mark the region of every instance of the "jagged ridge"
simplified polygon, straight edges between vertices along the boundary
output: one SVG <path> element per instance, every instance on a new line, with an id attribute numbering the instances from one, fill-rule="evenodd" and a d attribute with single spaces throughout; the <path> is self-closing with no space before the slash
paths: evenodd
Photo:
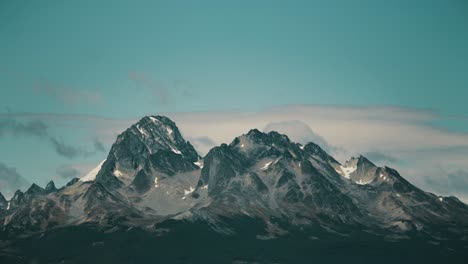
<path id="1" fill-rule="evenodd" d="M 267 232 L 277 236 L 299 227 L 320 227 L 334 232 L 349 227 L 384 234 L 393 233 L 407 236 L 422 233 L 438 236 L 467 235 L 468 207 L 454 197 L 441 197 L 422 191 L 407 181 L 393 169 L 386 167 L 378 167 L 363 156 L 353 158 L 342 165 L 316 144 L 310 142 L 304 146 L 290 141 L 288 137 L 275 132 L 263 133 L 256 129 L 236 138 L 229 144 L 223 144 L 210 150 L 202 160 L 190 143 L 183 138 L 174 122 L 163 116 L 149 116 L 142 119 L 118 136 L 94 181 L 80 181 L 76 178 L 58 190 L 52 181 L 44 189 L 34 184 L 24 193 L 18 190 L 9 202 L 0 194 L 0 215 L 4 220 L 4 230 L 37 231 L 55 227 L 91 223 L 101 226 L 137 226 L 143 228 L 154 228 L 155 224 L 170 219 L 201 219 L 215 224 L 226 218 L 244 218 L 260 219 L 267 225 Z"/>

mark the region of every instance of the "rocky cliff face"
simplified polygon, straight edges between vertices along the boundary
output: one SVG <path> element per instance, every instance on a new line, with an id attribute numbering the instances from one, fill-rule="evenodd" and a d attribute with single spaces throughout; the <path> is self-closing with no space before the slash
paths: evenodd
<path id="1" fill-rule="evenodd" d="M 102 183 L 109 188 L 117 188 L 130 185 L 135 179 L 138 172 L 145 167 L 150 156 L 157 157 L 161 157 L 165 152 L 167 156 L 166 160 L 171 160 L 176 155 L 180 155 L 180 160 L 193 163 L 201 158 L 190 143 L 184 139 L 173 121 L 164 116 L 149 116 L 143 118 L 135 124 L 118 136 L 116 141 L 113 145 L 107 158 L 96 177 L 96 181 Z M 160 168 L 163 170 L 170 170 L 173 168 Z M 179 166 L 178 164 L 173 163 L 172 165 Z"/>

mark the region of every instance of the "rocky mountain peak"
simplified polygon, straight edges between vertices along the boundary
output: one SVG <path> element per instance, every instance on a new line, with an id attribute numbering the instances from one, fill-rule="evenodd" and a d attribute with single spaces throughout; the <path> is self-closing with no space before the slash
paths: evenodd
<path id="1" fill-rule="evenodd" d="M 357 156 L 359 157 L 352 157 L 347 161 L 345 162 L 344 166 L 348 167 L 363 166 L 375 166 L 372 162 L 365 157 L 361 155 Z"/>
<path id="2" fill-rule="evenodd" d="M 340 163 L 337 161 L 330 155 L 325 151 L 318 145 L 312 142 L 309 142 L 304 146 L 299 147 L 302 148 L 305 154 L 314 158 L 318 158 L 326 162 L 332 163 L 337 165 Z"/>
<path id="3" fill-rule="evenodd" d="M 22 191 L 18 190 L 14 193 L 14 194 L 12 198 L 11 198 L 9 202 L 10 202 L 10 208 L 8 209 L 16 208 L 23 204 L 24 200 L 24 193 Z"/>
<path id="4" fill-rule="evenodd" d="M 55 185 L 55 184 L 52 180 L 48 182 L 45 188 L 46 193 L 50 193 L 54 192 L 58 190 Z"/>
<path id="5" fill-rule="evenodd" d="M 282 155 L 297 158 L 302 158 L 302 152 L 297 144 L 291 142 L 287 136 L 274 131 L 269 132 L 267 133 L 261 132 L 257 129 L 251 129 L 248 133 L 235 138 L 229 146 L 237 151 L 249 159 L 260 159 L 269 156 L 280 156 Z"/>
<path id="6" fill-rule="evenodd" d="M 66 186 L 71 186 L 75 184 L 75 183 L 79 181 L 80 178 L 74 178 L 71 180 L 67 183 L 66 182 Z"/>
<path id="7" fill-rule="evenodd" d="M 373 163 L 368 159 L 362 155 L 359 155 L 358 160 L 358 166 L 361 165 L 370 166 L 374 166 L 375 168 L 375 164 Z"/>
<path id="8" fill-rule="evenodd" d="M 152 154 L 159 150 L 169 150 L 177 154 L 184 156 L 185 158 L 194 162 L 198 160 L 199 156 L 191 144 L 183 138 L 183 137 L 175 123 L 169 118 L 162 116 L 146 116 L 133 125 L 117 138 L 116 144 L 126 143 L 133 144 L 132 140 L 137 139 L 145 146 L 140 150 L 141 154 L 145 154 L 147 155 Z"/>
<path id="9" fill-rule="evenodd" d="M 34 183 L 33 183 L 29 189 L 24 193 L 24 198 L 27 200 L 29 200 L 35 197 L 35 196 L 44 195 L 46 194 L 46 190 Z"/>
<path id="10" fill-rule="evenodd" d="M 198 161 L 200 157 L 194 148 L 189 142 L 185 140 L 174 122 L 168 118 L 163 116 L 145 116 L 117 137 L 116 141 L 112 146 L 108 156 L 101 168 L 96 177 L 96 181 L 110 188 L 117 188 L 122 186 L 131 184 L 140 170 L 144 169 L 149 157 L 154 154 L 159 155 L 170 152 L 179 156 L 186 161 L 192 163 Z"/>
<path id="11" fill-rule="evenodd" d="M 353 181 L 358 184 L 362 185 L 371 183 L 378 176 L 377 172 L 379 168 L 376 166 L 365 157 L 361 155 L 358 157 L 352 157 L 341 166 L 340 167 L 340 172 L 344 177 L 349 179 Z"/>
<path id="12" fill-rule="evenodd" d="M 267 133 L 262 132 L 257 129 L 251 129 L 248 133 L 240 137 L 248 138 L 247 139 L 255 143 L 260 144 L 270 145 L 275 144 L 290 144 L 291 142 L 287 136 L 283 134 L 281 134 L 275 131 L 271 131 Z"/>

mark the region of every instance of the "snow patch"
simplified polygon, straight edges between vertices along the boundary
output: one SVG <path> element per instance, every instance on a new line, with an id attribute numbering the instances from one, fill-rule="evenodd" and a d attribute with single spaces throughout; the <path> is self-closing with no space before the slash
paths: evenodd
<path id="1" fill-rule="evenodd" d="M 340 166 L 342 173 L 342 174 L 345 178 L 350 179 L 350 174 L 354 172 L 355 170 L 356 172 L 357 166 L 346 167 L 344 166 Z"/>
<path id="2" fill-rule="evenodd" d="M 299 148 L 302 150 L 304 150 L 305 146 L 301 145 Z"/>
<path id="3" fill-rule="evenodd" d="M 6 211 L 7 210 L 11 209 L 10 208 L 10 203 L 11 205 L 10 200 L 7 205 Z"/>
<path id="4" fill-rule="evenodd" d="M 182 154 L 179 150 L 171 146 L 171 151 L 177 154 Z"/>
<path id="5" fill-rule="evenodd" d="M 193 163 L 200 168 L 201 169 L 202 169 L 204 165 L 202 161 L 200 160 Z"/>
<path id="6" fill-rule="evenodd" d="M 138 125 L 136 125 L 136 127 L 139 131 L 140 133 L 147 137 L 149 137 L 149 134 L 143 129 Z"/>
<path id="7" fill-rule="evenodd" d="M 117 169 L 115 169 L 113 173 L 114 176 L 119 177 L 123 176 L 123 173 Z"/>
<path id="8" fill-rule="evenodd" d="M 152 122 L 156 123 L 159 121 L 157 119 L 151 116 L 149 117 Z"/>
<path id="9" fill-rule="evenodd" d="M 106 160 L 103 160 L 100 164 L 89 172 L 85 176 L 81 177 L 79 181 L 84 182 L 90 181 L 94 181 L 103 164 Z"/>
<path id="10" fill-rule="evenodd" d="M 191 193 L 195 190 L 194 188 L 190 186 L 189 190 L 184 189 L 184 196 L 185 196 Z"/>
<path id="11" fill-rule="evenodd" d="M 157 188 L 159 187 L 158 182 L 158 177 L 155 177 L 154 184 L 155 184 L 154 187 Z"/>
<path id="12" fill-rule="evenodd" d="M 190 186 L 189 189 L 189 190 L 184 189 L 184 197 L 183 195 L 182 199 L 185 200 L 187 195 L 191 193 L 195 190 L 194 188 Z"/>
<path id="13" fill-rule="evenodd" d="M 441 202 L 443 202 L 443 197 L 438 197 L 438 200 Z"/>
<path id="14" fill-rule="evenodd" d="M 370 183 L 371 181 L 372 183 L 372 180 L 366 181 L 364 181 L 360 179 L 359 180 L 355 182 L 360 185 L 365 185 Z"/>
<path id="15" fill-rule="evenodd" d="M 274 162 L 272 160 L 271 162 L 267 162 L 261 169 L 262 170 L 267 170 L 269 166 Z"/>
<path id="16" fill-rule="evenodd" d="M 202 189 L 208 189 L 208 185 L 205 185 L 200 188 Z"/>
<path id="17" fill-rule="evenodd" d="M 173 134 L 173 130 L 171 128 L 167 127 L 166 126 L 166 130 L 168 134 L 169 135 Z"/>
<path id="18" fill-rule="evenodd" d="M 243 148 L 244 146 L 244 144 L 241 144 L 240 147 Z"/>

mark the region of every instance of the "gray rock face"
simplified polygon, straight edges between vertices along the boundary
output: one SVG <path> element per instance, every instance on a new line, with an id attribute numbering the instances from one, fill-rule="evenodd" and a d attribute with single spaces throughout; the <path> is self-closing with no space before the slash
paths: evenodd
<path id="1" fill-rule="evenodd" d="M 208 196 L 217 201 L 207 208 L 213 211 L 225 211 L 234 214 L 244 214 L 255 215 L 267 219 L 272 215 L 279 217 L 287 217 L 290 221 L 306 223 L 319 222 L 330 219 L 340 222 L 355 222 L 362 213 L 342 191 L 334 185 L 330 175 L 338 176 L 330 164 L 340 164 L 317 146 L 310 144 L 303 148 L 289 140 L 286 135 L 281 135 L 275 132 L 263 133 L 257 130 L 252 130 L 245 135 L 238 137 L 229 145 L 224 144 L 211 150 L 204 159 L 204 167 L 194 196 L 204 188 L 208 188 Z M 327 166 L 315 168 L 310 160 L 312 156 Z"/>
<path id="2" fill-rule="evenodd" d="M 24 193 L 19 190 L 17 191 L 16 191 L 13 197 L 9 200 L 10 205 L 9 209 L 12 209 L 20 207 L 24 202 Z"/>
<path id="3" fill-rule="evenodd" d="M 454 197 L 441 197 L 422 191 L 407 181 L 393 169 L 386 167 L 378 167 L 364 157 L 353 158 L 342 165 L 315 143 L 309 143 L 304 146 L 290 141 L 288 137 L 275 132 L 263 133 L 255 129 L 234 139 L 230 144 L 223 144 L 212 149 L 202 160 L 189 142 L 184 139 L 174 123 L 166 117 L 152 116 L 142 119 L 118 136 L 94 181 L 81 181 L 75 179 L 58 190 L 52 181 L 44 189 L 34 184 L 24 194 L 19 190 L 8 203 L 0 195 L 0 208 L 9 207 L 0 217 L 6 231 L 15 233 L 35 232 L 52 228 L 74 226 L 85 223 L 94 225 L 100 228 L 131 227 L 154 230 L 159 223 L 169 220 L 205 221 L 218 231 L 225 219 L 248 218 L 263 222 L 267 232 L 274 236 L 284 234 L 293 229 L 312 229 L 317 227 L 336 233 L 357 229 L 376 234 L 400 237 L 416 236 L 423 233 L 432 237 L 459 237 L 468 235 L 468 207 Z"/>
<path id="4" fill-rule="evenodd" d="M 5 210 L 7 208 L 8 202 L 5 198 L 1 192 L 0 195 L 0 210 Z"/>
<path id="5" fill-rule="evenodd" d="M 45 188 L 46 193 L 48 194 L 54 192 L 58 190 L 55 185 L 55 184 L 52 180 L 48 182 Z"/>
<path id="6" fill-rule="evenodd" d="M 156 150 L 156 152 L 148 156 L 148 157 L 145 161 L 145 165 L 136 175 L 134 179 L 131 184 L 131 187 L 134 187 L 139 193 L 143 193 L 149 190 L 154 184 L 155 178 L 159 176 L 160 180 L 164 179 L 164 178 L 173 176 L 179 173 L 189 172 L 190 171 L 197 170 L 198 168 L 195 164 L 181 155 L 167 150 Z"/>
<path id="7" fill-rule="evenodd" d="M 28 201 L 33 199 L 34 197 L 44 195 L 46 194 L 46 190 L 35 184 L 32 184 L 30 188 L 24 193 L 24 200 Z"/>
<path id="8" fill-rule="evenodd" d="M 30 183 L 15 170 L 17 169 L 9 167 L 0 160 L 0 191 L 2 191 L 4 196 L 8 198 L 11 198 L 16 190 L 23 190 L 27 189 L 30 185 Z"/>
<path id="9" fill-rule="evenodd" d="M 149 116 L 143 118 L 137 123 L 118 136 L 116 141 L 113 145 L 108 156 L 96 178 L 96 181 L 100 182 L 110 188 L 116 188 L 129 185 L 133 182 L 137 173 L 144 167 L 147 162 L 148 157 L 161 151 L 171 152 L 181 156 L 185 161 L 194 162 L 201 159 L 189 141 L 185 141 L 174 122 L 166 117 L 160 116 Z"/>

